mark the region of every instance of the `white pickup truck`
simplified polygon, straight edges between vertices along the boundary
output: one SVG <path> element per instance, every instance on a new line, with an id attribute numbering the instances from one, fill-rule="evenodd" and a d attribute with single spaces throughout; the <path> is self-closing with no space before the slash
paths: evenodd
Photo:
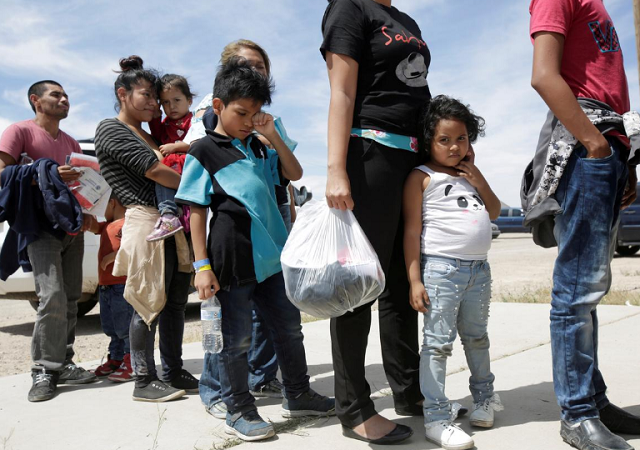
<path id="1" fill-rule="evenodd" d="M 84 239 L 85 247 L 83 263 L 83 293 L 81 298 L 78 302 L 78 316 L 81 317 L 88 313 L 98 302 L 98 272 L 97 257 L 99 245 L 99 236 L 87 232 Z M 32 273 L 26 273 L 21 268 L 5 281 L 0 281 L 0 299 L 19 299 L 28 300 L 35 310 L 38 306 L 38 300 L 35 294 L 35 287 Z M 84 153 L 94 156 L 95 150 L 93 140 L 83 140 L 79 142 Z M 0 225 L 0 242 L 3 243 L 7 232 L 9 228 L 8 223 L 2 222 Z"/>

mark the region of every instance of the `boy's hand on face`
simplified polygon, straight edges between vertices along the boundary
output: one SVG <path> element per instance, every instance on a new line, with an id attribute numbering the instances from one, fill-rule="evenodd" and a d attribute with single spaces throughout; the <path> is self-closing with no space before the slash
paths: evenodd
<path id="1" fill-rule="evenodd" d="M 276 131 L 273 117 L 271 114 L 260 112 L 253 116 L 252 120 L 254 128 L 256 131 L 265 137 L 270 141 L 273 141 L 272 137 Z"/>

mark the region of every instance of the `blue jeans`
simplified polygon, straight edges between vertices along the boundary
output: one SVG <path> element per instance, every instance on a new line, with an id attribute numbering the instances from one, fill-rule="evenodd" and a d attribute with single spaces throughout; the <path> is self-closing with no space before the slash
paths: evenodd
<path id="1" fill-rule="evenodd" d="M 27 249 L 29 258 L 33 271 L 36 292 L 39 302 L 31 346 L 33 369 L 61 370 L 65 364 L 71 362 L 74 355 L 73 347 L 77 320 L 77 302 L 82 292 L 82 264 L 84 249 L 84 233 L 75 236 L 67 235 L 61 241 L 48 233 L 43 233 L 37 240 L 28 245 Z"/>
<path id="2" fill-rule="evenodd" d="M 129 329 L 133 310 L 132 306 L 124 299 L 123 295 L 125 284 L 112 285 L 100 286 L 99 291 L 100 313 L 100 318 L 103 331 L 106 335 L 110 337 L 109 350 L 110 359 L 118 360 L 122 360 L 125 354 L 130 353 Z"/>
<path id="3" fill-rule="evenodd" d="M 156 328 L 159 328 L 159 345 L 163 375 L 163 380 L 170 381 L 180 374 L 183 365 L 182 356 L 182 346 L 184 330 L 185 312 L 191 277 L 191 273 L 178 272 L 178 260 L 176 249 L 175 239 L 171 237 L 164 241 L 165 251 L 165 273 L 157 276 L 165 276 L 165 289 L 167 300 L 164 308 L 157 319 L 148 326 L 134 309 L 130 327 L 131 357 L 133 370 L 137 377 L 136 384 L 141 387 L 146 385 L 151 379 L 156 377 L 156 371 L 154 355 L 154 345 Z"/>
<path id="4" fill-rule="evenodd" d="M 267 384 L 276 378 L 278 368 L 277 359 L 273 344 L 269 336 L 269 330 L 263 319 L 256 311 L 255 305 L 252 309 L 252 335 L 251 344 L 248 351 L 248 362 L 249 366 L 248 385 L 250 390 L 254 391 Z M 205 353 L 204 360 L 204 366 L 209 368 L 208 372 L 210 376 L 203 381 L 202 376 L 200 383 L 200 394 L 202 402 L 208 409 L 216 403 L 222 400 L 219 369 L 220 362 L 218 354 L 210 353 Z"/>
<path id="5" fill-rule="evenodd" d="M 626 164 L 620 154 L 617 139 L 610 139 L 612 155 L 598 159 L 587 159 L 584 147 L 577 148 L 571 156 L 556 192 L 556 198 L 564 211 L 555 218 L 554 234 L 558 244 L 558 256 L 554 268 L 550 323 L 554 383 L 555 393 L 565 421 L 574 422 L 600 417 L 598 411 L 609 403 L 605 394 L 606 386 L 598 367 L 597 349 L 598 343 L 598 323 L 596 307 L 611 285 L 611 273 L 610 264 L 614 251 L 621 201 L 628 175 Z"/>
<path id="6" fill-rule="evenodd" d="M 248 353 L 249 372 L 248 383 L 250 391 L 255 391 L 277 378 L 277 359 L 273 344 L 269 336 L 268 327 L 256 309 L 254 304 L 252 311 L 252 319 L 253 323 L 251 344 Z M 217 354 L 205 353 L 204 364 L 210 368 L 210 378 L 200 385 L 200 394 L 202 402 L 208 409 L 222 399 L 221 395 L 219 371 L 219 359 Z M 287 203 L 277 206 L 289 233 L 292 227 L 290 207 Z"/>
<path id="7" fill-rule="evenodd" d="M 249 371 L 248 384 L 250 390 L 256 390 L 274 380 L 277 375 L 278 365 L 273 343 L 271 339 L 268 326 L 263 319 L 254 306 L 252 309 L 252 339 L 248 354 Z"/>
<path id="8" fill-rule="evenodd" d="M 281 271 L 261 283 L 252 283 L 239 286 L 233 284 L 228 291 L 222 290 L 217 293 L 222 309 L 222 328 L 224 344 L 222 352 L 216 356 L 207 354 L 205 356 L 203 372 L 200 379 L 200 396 L 207 409 L 213 404 L 212 395 L 219 389 L 230 414 L 247 412 L 256 409 L 253 396 L 249 393 L 248 376 L 249 367 L 248 357 L 252 336 L 252 303 L 269 329 L 282 374 L 286 398 L 296 396 L 308 390 L 309 385 L 300 314 L 287 298 L 285 292 L 284 282 Z M 217 368 L 219 372 L 219 383 L 215 376 Z"/>
<path id="9" fill-rule="evenodd" d="M 424 315 L 423 342 L 420 361 L 420 384 L 422 393 L 425 399 L 423 406 L 425 423 L 450 419 L 451 404 L 445 394 L 446 362 L 451 353 L 457 333 L 459 332 L 470 372 L 469 384 L 474 403 L 482 402 L 493 395 L 495 378 L 490 369 L 489 341 L 487 330 L 491 292 L 491 274 L 489 262 L 482 260 L 470 261 L 423 255 L 421 263 L 424 284 L 430 300 L 428 310 Z"/>
<path id="10" fill-rule="evenodd" d="M 156 197 L 156 201 L 158 205 L 158 208 L 160 215 L 169 214 L 176 216 L 178 215 L 178 208 L 175 202 L 175 196 L 177 191 L 173 189 L 163 186 L 157 182 L 155 188 Z"/>

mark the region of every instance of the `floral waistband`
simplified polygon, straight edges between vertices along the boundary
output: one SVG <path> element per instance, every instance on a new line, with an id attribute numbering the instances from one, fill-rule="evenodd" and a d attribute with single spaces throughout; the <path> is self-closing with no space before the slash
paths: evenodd
<path id="1" fill-rule="evenodd" d="M 417 153 L 418 149 L 418 142 L 416 137 L 400 135 L 377 130 L 368 129 L 352 128 L 351 131 L 351 136 L 374 140 L 379 143 L 388 147 L 405 150 Z"/>

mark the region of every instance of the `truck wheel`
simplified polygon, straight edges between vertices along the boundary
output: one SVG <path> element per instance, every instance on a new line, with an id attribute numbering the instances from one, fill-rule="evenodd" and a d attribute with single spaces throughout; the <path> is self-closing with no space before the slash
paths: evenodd
<path id="1" fill-rule="evenodd" d="M 640 250 L 640 246 L 636 245 L 631 245 L 633 246 L 620 246 L 616 247 L 616 251 L 619 255 L 624 256 L 631 256 L 635 254 Z"/>
<path id="2" fill-rule="evenodd" d="M 92 294 L 88 293 L 83 293 L 81 298 L 78 302 L 78 308 L 77 317 L 79 318 L 84 316 L 92 310 L 98 302 L 99 298 L 99 294 L 96 288 L 96 292 Z M 29 302 L 32 308 L 36 311 L 38 310 L 39 302 L 38 300 L 30 300 Z"/>
<path id="3" fill-rule="evenodd" d="M 99 292 L 98 287 L 93 294 L 87 293 L 83 293 L 80 300 L 78 302 L 78 309 L 77 316 L 78 318 L 83 317 L 93 309 L 99 300 Z"/>

